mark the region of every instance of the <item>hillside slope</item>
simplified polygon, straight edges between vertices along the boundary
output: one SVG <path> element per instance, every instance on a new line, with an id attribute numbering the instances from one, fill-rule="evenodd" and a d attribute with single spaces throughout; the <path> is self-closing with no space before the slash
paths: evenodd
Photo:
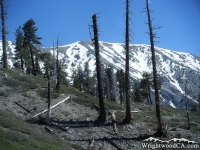
<path id="1" fill-rule="evenodd" d="M 33 117 L 47 108 L 47 89 L 47 79 L 24 74 L 8 69 L 0 69 L 0 144 L 0 149 L 53 149 L 86 150 L 93 137 L 94 141 L 94 149 L 116 150 L 116 149 L 107 139 L 115 143 L 123 149 L 130 150 L 142 150 L 142 140 L 146 139 L 148 136 L 152 136 L 155 131 L 156 123 L 155 105 L 145 105 L 142 103 L 135 103 L 131 102 L 131 107 L 132 115 L 131 124 L 126 125 L 121 122 L 125 115 L 125 108 L 111 101 L 105 101 L 107 116 L 107 121 L 103 124 L 98 121 L 97 122 L 98 112 L 94 107 L 94 103 L 98 104 L 98 99 L 79 91 L 71 86 L 66 87 L 65 85 L 61 85 L 61 93 L 56 93 L 54 89 L 55 85 L 55 81 L 51 81 L 51 85 L 52 89 L 51 94 L 51 98 L 52 106 L 64 99 L 70 94 L 72 98 L 52 109 L 52 117 L 51 124 L 44 124 L 43 120 L 47 114 L 45 113 L 37 117 Z M 163 124 L 168 125 L 168 138 L 159 138 L 162 140 L 166 140 L 174 138 L 184 138 L 195 141 L 200 143 L 200 112 L 189 112 L 191 124 L 191 129 L 187 130 L 187 126 L 186 112 L 182 110 L 164 106 L 161 106 L 161 113 Z M 115 111 L 116 117 L 117 135 L 113 129 L 113 125 L 110 114 Z M 16 102 L 30 111 L 29 113 L 19 106 Z"/>

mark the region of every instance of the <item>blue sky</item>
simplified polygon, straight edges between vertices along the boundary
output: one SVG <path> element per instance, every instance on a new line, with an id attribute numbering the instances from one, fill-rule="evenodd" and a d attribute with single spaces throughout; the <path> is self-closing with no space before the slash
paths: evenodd
<path id="1" fill-rule="evenodd" d="M 15 37 L 14 32 L 18 26 L 23 26 L 23 24 L 31 18 L 36 22 L 36 27 L 38 27 L 37 35 L 43 38 L 41 42 L 45 46 L 52 46 L 53 40 L 55 40 L 59 32 L 60 34 L 60 45 L 66 45 L 81 40 L 90 40 L 90 37 L 88 27 L 88 22 L 90 25 L 92 20 L 91 18 L 94 13 L 99 13 L 99 17 L 98 21 L 100 33 L 99 40 L 109 42 L 120 43 L 124 42 L 125 21 L 125 0 L 3 0 L 9 5 L 8 10 L 8 18 L 6 21 L 6 25 L 9 32 L 7 36 L 7 40 L 15 41 Z M 156 46 L 172 50 L 191 53 L 200 56 L 200 0 L 150 0 L 150 8 L 155 11 L 151 15 L 155 20 L 152 24 L 162 26 L 162 28 L 156 31 L 159 37 L 160 43 L 156 43 Z M 146 13 L 142 13 L 146 0 L 132 0 L 130 9 L 133 13 L 132 17 L 132 30 L 134 34 L 133 38 L 131 39 L 131 43 L 136 44 L 149 44 L 149 36 L 144 32 L 148 32 L 148 26 L 143 22 L 147 21 Z"/>

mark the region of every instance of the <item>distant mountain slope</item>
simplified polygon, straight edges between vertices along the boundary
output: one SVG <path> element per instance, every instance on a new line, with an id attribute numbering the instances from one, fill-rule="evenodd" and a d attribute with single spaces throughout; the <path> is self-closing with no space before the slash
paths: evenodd
<path id="1" fill-rule="evenodd" d="M 162 82 L 162 86 L 160 91 L 161 103 L 169 105 L 173 107 L 185 108 L 185 84 L 187 80 L 186 96 L 189 100 L 190 105 L 196 102 L 198 93 L 200 92 L 200 77 L 199 73 L 200 67 L 200 57 L 187 53 L 173 51 L 160 48 L 156 47 L 156 51 L 157 69 Z M 74 65 L 75 70 L 79 64 L 83 67 L 85 62 L 89 62 L 90 69 L 95 72 L 95 55 L 94 46 L 91 41 L 79 41 L 68 45 L 60 46 L 59 49 L 59 59 L 61 59 L 65 62 L 66 66 L 65 71 L 68 72 L 70 78 L 73 69 L 72 62 Z M 141 79 L 143 70 L 152 73 L 152 66 L 151 57 L 150 46 L 145 44 L 131 44 L 130 47 L 130 75 L 133 80 L 137 80 Z M 114 69 L 125 68 L 125 55 L 124 44 L 120 43 L 116 43 L 100 42 L 100 47 L 101 61 L 104 63 L 113 65 Z M 14 61 L 11 56 L 14 52 L 13 51 L 14 45 L 9 41 L 7 46 L 9 53 L 9 63 L 11 67 Z M 53 47 L 49 48 L 42 48 L 42 51 L 47 52 L 51 52 L 53 55 Z M 2 52 L 0 50 L 0 55 Z M 1 48 L 1 42 L 0 45 Z"/>

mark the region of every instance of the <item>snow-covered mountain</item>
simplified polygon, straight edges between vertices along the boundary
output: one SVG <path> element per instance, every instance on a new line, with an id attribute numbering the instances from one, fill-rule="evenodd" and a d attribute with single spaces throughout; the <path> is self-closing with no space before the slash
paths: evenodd
<path id="1" fill-rule="evenodd" d="M 156 51 L 157 69 L 159 76 L 162 82 L 162 86 L 160 92 L 161 103 L 169 105 L 173 107 L 185 108 L 185 95 L 189 100 L 189 104 L 193 104 L 197 102 L 197 96 L 200 91 L 200 57 L 187 53 L 173 51 L 160 48 L 156 47 Z M 68 45 L 64 45 L 59 47 L 59 59 L 62 59 L 65 63 L 65 70 L 70 77 L 72 72 L 72 62 L 75 66 L 74 65 L 75 70 L 79 64 L 84 68 L 84 63 L 88 62 L 91 70 L 95 72 L 95 55 L 94 46 L 91 41 L 79 41 Z M 130 75 L 133 80 L 138 80 L 142 78 L 143 71 L 146 71 L 152 73 L 152 67 L 150 46 L 143 44 L 131 44 L 130 47 Z M 100 42 L 100 49 L 101 61 L 106 64 L 111 64 L 115 70 L 120 68 L 125 69 L 125 55 L 124 44 L 120 43 L 116 43 Z M 9 54 L 9 63 L 12 68 L 13 61 L 12 57 L 14 49 L 14 45 L 9 41 L 7 47 Z M 42 48 L 42 51 L 47 52 L 51 52 L 53 55 L 53 48 L 51 47 L 49 48 Z M 185 92 L 185 84 L 186 86 L 186 95 Z M 0 56 L 2 52 L 0 49 Z M 1 48 L 1 42 L 0 45 Z"/>

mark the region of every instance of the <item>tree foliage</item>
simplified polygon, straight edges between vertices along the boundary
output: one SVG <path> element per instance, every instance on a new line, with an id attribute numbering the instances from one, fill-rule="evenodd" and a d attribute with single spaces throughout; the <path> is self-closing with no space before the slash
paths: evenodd
<path id="1" fill-rule="evenodd" d="M 41 44 L 40 40 L 43 38 L 39 37 L 38 37 L 36 33 L 38 29 L 37 28 L 36 26 L 35 28 L 35 23 L 33 19 L 29 19 L 23 26 L 24 38 L 23 45 L 24 47 L 29 49 L 29 52 L 31 60 L 33 75 L 36 76 L 37 74 L 35 66 L 35 58 L 34 60 L 35 55 L 35 51 L 37 50 L 35 46 L 36 45 L 41 45 Z"/>
<path id="2" fill-rule="evenodd" d="M 133 97 L 134 101 L 137 102 L 143 102 L 142 94 L 139 87 L 139 84 L 137 82 L 134 84 Z"/>
<path id="3" fill-rule="evenodd" d="M 15 54 L 14 58 L 16 61 L 16 63 L 14 65 L 16 68 L 21 69 L 22 72 L 24 72 L 24 62 L 25 64 L 24 60 L 25 62 L 24 57 L 26 56 L 25 51 L 23 47 L 23 37 L 24 39 L 23 34 L 23 32 L 21 26 L 19 26 L 16 30 L 15 34 L 16 38 L 16 40 L 15 45 L 16 43 L 15 50 Z"/>
<path id="4" fill-rule="evenodd" d="M 120 97 L 120 103 L 122 106 L 123 101 L 124 102 L 125 88 L 125 74 L 123 70 L 124 69 L 118 69 L 116 73 L 116 80 L 118 85 Z"/>

